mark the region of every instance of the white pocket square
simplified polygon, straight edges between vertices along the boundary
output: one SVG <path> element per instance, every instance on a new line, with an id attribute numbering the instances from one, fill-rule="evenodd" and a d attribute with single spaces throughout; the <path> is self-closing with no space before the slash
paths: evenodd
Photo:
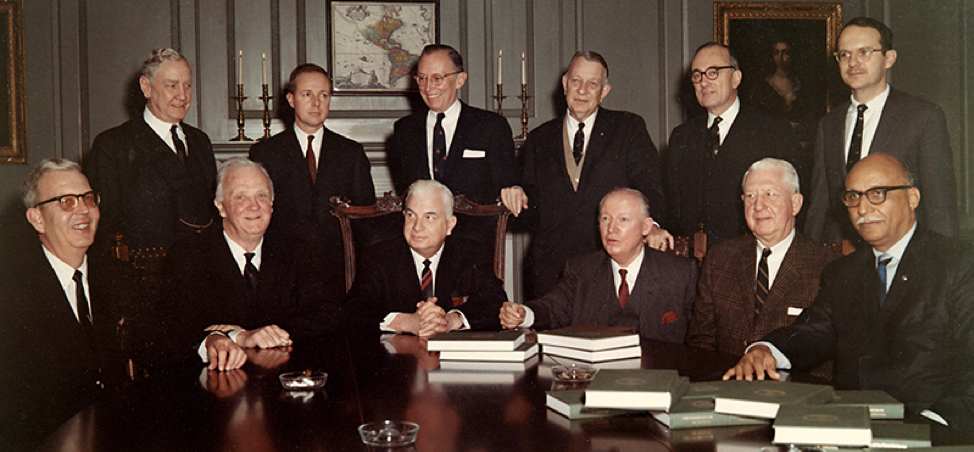
<path id="1" fill-rule="evenodd" d="M 481 150 L 465 149 L 462 156 L 464 158 L 484 158 L 486 154 L 485 151 Z"/>
<path id="2" fill-rule="evenodd" d="M 797 316 L 801 314 L 803 310 L 802 308 L 794 307 L 789 307 L 787 310 L 787 315 L 790 316 Z"/>

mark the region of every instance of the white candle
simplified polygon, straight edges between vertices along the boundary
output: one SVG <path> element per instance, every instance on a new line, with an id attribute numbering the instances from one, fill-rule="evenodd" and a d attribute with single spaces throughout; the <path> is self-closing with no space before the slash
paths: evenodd
<path id="1" fill-rule="evenodd" d="M 499 51 L 498 62 L 498 67 L 497 84 L 500 85 L 502 84 L 502 50 Z"/>
<path id="2" fill-rule="evenodd" d="M 525 54 L 526 53 L 522 52 L 521 73 L 521 84 L 524 85 L 526 84 L 526 71 Z"/>
<path id="3" fill-rule="evenodd" d="M 266 54 L 262 53 L 262 83 L 267 86 L 267 79 L 266 58 Z"/>
<path id="4" fill-rule="evenodd" d="M 238 74 L 237 72 L 238 78 L 238 85 L 242 85 L 243 83 L 243 71 L 242 54 L 242 50 L 239 51 L 238 62 Z"/>

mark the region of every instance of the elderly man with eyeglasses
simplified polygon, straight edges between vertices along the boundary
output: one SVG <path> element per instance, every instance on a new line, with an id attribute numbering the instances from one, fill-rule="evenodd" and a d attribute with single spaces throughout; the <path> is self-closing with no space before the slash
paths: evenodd
<path id="1" fill-rule="evenodd" d="M 92 190 L 78 163 L 60 159 L 45 159 L 27 177 L 21 187 L 27 220 L 37 232 L 40 244 L 17 256 L 5 256 L 0 271 L 0 335 L 3 345 L 0 349 L 0 450 L 31 450 L 59 425 L 99 397 L 106 389 L 118 386 L 125 378 L 126 361 L 121 353 L 124 340 L 118 334 L 120 325 L 132 326 L 137 322 L 143 293 L 140 280 L 132 267 L 120 261 L 87 251 L 94 241 L 100 218 L 100 194 Z"/>
<path id="2" fill-rule="evenodd" d="M 779 369 L 806 370 L 828 359 L 835 359 L 835 389 L 882 389 L 903 403 L 907 410 L 964 432 L 974 431 L 974 323 L 974 254 L 969 246 L 928 230 L 916 214 L 922 195 L 907 167 L 893 156 L 878 153 L 864 158 L 850 170 L 840 201 L 845 205 L 850 222 L 868 245 L 830 264 L 823 271 L 818 296 L 791 326 L 775 330 L 750 347 L 739 363 L 725 374 L 724 379 L 780 379 Z"/>
<path id="3" fill-rule="evenodd" d="M 708 247 L 747 233 L 740 181 L 751 164 L 766 157 L 774 157 L 793 163 L 802 181 L 806 181 L 809 164 L 801 158 L 800 145 L 786 120 L 743 104 L 738 95 L 738 88 L 744 76 L 731 49 L 721 44 L 710 42 L 698 47 L 691 64 L 690 78 L 698 102 L 706 111 L 674 129 L 670 137 L 665 166 L 666 215 L 660 225 L 673 235 L 693 235 L 702 223 L 708 235 Z"/>
<path id="4" fill-rule="evenodd" d="M 863 157 L 875 153 L 885 153 L 895 156 L 915 172 L 917 179 L 916 185 L 924 192 L 924 202 L 916 213 L 926 227 L 949 237 L 957 236 L 958 230 L 955 178 L 944 113 L 938 106 L 890 87 L 886 75 L 896 62 L 897 53 L 893 48 L 893 33 L 884 23 L 871 18 L 859 17 L 848 21 L 839 36 L 835 55 L 841 76 L 852 92 L 850 100 L 834 109 L 820 120 L 814 152 L 814 167 L 808 214 L 804 232 L 813 239 L 829 243 L 858 242 L 857 234 L 844 219 L 845 213 L 840 198 L 848 169 Z"/>

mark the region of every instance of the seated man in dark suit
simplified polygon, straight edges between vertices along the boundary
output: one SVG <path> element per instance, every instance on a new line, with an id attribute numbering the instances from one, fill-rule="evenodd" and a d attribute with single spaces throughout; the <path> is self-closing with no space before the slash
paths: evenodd
<path id="1" fill-rule="evenodd" d="M 244 158 L 234 158 L 227 161 L 219 173 L 215 204 L 223 219 L 222 228 L 213 228 L 178 242 L 170 248 L 163 274 L 159 332 L 165 335 L 163 348 L 178 358 L 189 356 L 196 350 L 209 368 L 223 370 L 239 368 L 246 360 L 244 349 L 253 347 L 268 348 L 291 345 L 293 341 L 335 332 L 340 324 L 340 304 L 326 284 L 341 284 L 341 280 L 325 282 L 308 252 L 309 248 L 304 242 L 281 233 L 265 234 L 271 219 L 274 191 L 270 178 L 260 165 Z"/>
<path id="2" fill-rule="evenodd" d="M 531 327 L 538 329 L 549 329 L 575 325 L 615 326 L 632 327 L 643 337 L 683 344 L 696 292 L 697 268 L 694 260 L 671 255 L 645 247 L 644 240 L 654 226 L 649 213 L 649 203 L 641 192 L 627 188 L 617 188 L 603 197 L 600 207 L 599 228 L 604 250 L 573 257 L 567 262 L 558 285 L 546 295 L 523 305 L 507 302 L 500 311 L 499 318 L 504 328 Z"/>
<path id="3" fill-rule="evenodd" d="M 91 189 L 78 164 L 62 159 L 45 159 L 28 175 L 21 187 L 27 219 L 37 232 L 42 245 L 16 257 L 6 256 L 0 275 L 0 342 L 0 450 L 33 450 L 41 440 L 74 414 L 91 403 L 108 388 L 118 386 L 125 378 L 125 358 L 122 353 L 123 344 L 117 332 L 124 317 L 126 326 L 135 326 L 144 296 L 140 282 L 132 267 L 109 257 L 87 253 L 98 228 L 100 195 Z"/>
<path id="4" fill-rule="evenodd" d="M 210 201 L 215 185 L 216 165 L 209 137 L 200 130 L 182 122 L 192 103 L 192 72 L 186 57 L 173 49 L 155 49 L 141 67 L 140 87 L 146 99 L 146 106 L 142 115 L 97 135 L 84 162 L 84 171 L 94 188 L 102 193 L 103 220 L 92 251 L 107 255 L 114 235 L 120 233 L 126 246 L 138 248 L 168 246 L 176 241 L 212 224 L 217 214 Z"/>
<path id="5" fill-rule="evenodd" d="M 789 162 L 773 158 L 766 158 L 752 164 L 743 177 L 744 214 L 748 227 L 752 233 L 725 241 L 708 252 L 700 280 L 687 340 L 688 345 L 741 356 L 748 345 L 775 329 L 791 324 L 803 310 L 811 304 L 818 292 L 820 275 L 824 267 L 838 256 L 837 252 L 796 232 L 795 219 L 803 204 L 797 171 Z"/>
<path id="6" fill-rule="evenodd" d="M 916 211 L 922 196 L 907 168 L 896 157 L 878 152 L 861 159 L 848 174 L 842 198 L 854 227 L 870 247 L 863 248 L 828 265 L 822 275 L 818 297 L 791 326 L 778 329 L 751 346 L 735 367 L 727 371 L 723 379 L 781 378 L 776 369 L 807 370 L 826 360 L 835 359 L 835 388 L 840 389 L 882 389 L 905 404 L 906 409 L 962 431 L 974 431 L 974 334 L 974 254 L 971 247 L 925 229 L 917 220 Z"/>
<path id="7" fill-rule="evenodd" d="M 496 313 L 507 298 L 502 283 L 493 273 L 492 268 L 479 264 L 488 261 L 480 244 L 449 236 L 457 222 L 452 210 L 453 196 L 449 188 L 436 181 L 420 180 L 410 186 L 405 199 L 403 238 L 376 244 L 365 251 L 345 305 L 354 329 L 364 333 L 384 331 L 415 334 L 424 337 L 459 329 L 500 330 Z"/>
<path id="8" fill-rule="evenodd" d="M 287 88 L 287 100 L 294 112 L 294 124 L 267 140 L 257 142 L 250 148 L 250 158 L 264 166 L 271 177 L 276 193 L 274 219 L 270 227 L 271 233 L 285 232 L 322 247 L 317 253 L 321 263 L 339 279 L 344 272 L 341 228 L 338 219 L 331 215 L 329 199 L 333 196 L 341 196 L 356 205 L 372 205 L 375 201 L 374 191 L 369 162 L 362 145 L 328 129 L 324 124 L 328 116 L 333 85 L 326 71 L 318 65 L 307 63 L 298 66 L 291 73 Z"/>

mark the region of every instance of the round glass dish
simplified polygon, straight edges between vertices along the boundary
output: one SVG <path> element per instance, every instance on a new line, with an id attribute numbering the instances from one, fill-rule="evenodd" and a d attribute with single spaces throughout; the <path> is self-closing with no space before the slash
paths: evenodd
<path id="1" fill-rule="evenodd" d="M 555 379 L 559 381 L 572 382 L 590 382 L 598 372 L 598 368 L 585 364 L 570 364 L 568 365 L 556 365 L 551 368 L 552 374 Z"/>
<path id="2" fill-rule="evenodd" d="M 363 442 L 369 446 L 380 447 L 390 447 L 407 446 L 415 443 L 419 428 L 418 424 L 404 421 L 383 420 L 364 424 L 358 427 L 359 434 Z"/>

